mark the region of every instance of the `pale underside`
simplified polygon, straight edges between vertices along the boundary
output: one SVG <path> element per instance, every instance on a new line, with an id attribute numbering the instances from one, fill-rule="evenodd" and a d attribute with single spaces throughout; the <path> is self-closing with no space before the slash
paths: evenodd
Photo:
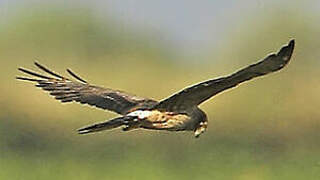
<path id="1" fill-rule="evenodd" d="M 188 127 L 188 123 L 189 124 L 191 120 L 190 116 L 188 116 L 185 114 L 181 114 L 170 112 L 161 112 L 157 110 L 151 110 L 153 111 L 145 110 L 138 110 L 128 114 L 127 116 L 130 116 L 135 117 L 138 122 L 136 127 L 139 127 L 148 129 L 169 130 L 175 131 L 184 130 L 193 130 L 192 126 Z"/>

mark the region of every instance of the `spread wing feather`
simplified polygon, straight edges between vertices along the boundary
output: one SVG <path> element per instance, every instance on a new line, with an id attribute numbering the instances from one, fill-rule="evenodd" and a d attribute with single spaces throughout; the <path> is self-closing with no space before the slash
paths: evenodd
<path id="1" fill-rule="evenodd" d="M 229 76 L 211 80 L 206 81 L 195 85 L 185 89 L 174 95 L 160 102 L 155 108 L 170 111 L 185 111 L 187 108 L 199 105 L 200 104 L 215 95 L 227 89 L 234 87 L 243 82 L 251 79 L 257 77 L 265 75 L 269 73 L 277 71 L 283 68 L 289 61 L 293 52 L 294 46 L 294 40 L 291 40 L 287 46 L 282 47 L 280 51 L 276 54 L 272 54 L 268 56 L 261 61 L 257 63 L 251 65 Z"/>
<path id="2" fill-rule="evenodd" d="M 39 87 L 46 91 L 49 91 L 50 95 L 54 96 L 56 99 L 61 101 L 62 103 L 75 101 L 84 104 L 88 104 L 100 108 L 113 111 L 120 114 L 124 115 L 133 109 L 146 108 L 150 107 L 156 104 L 157 102 L 153 100 L 145 98 L 138 97 L 118 90 L 113 90 L 108 88 L 104 88 L 88 84 L 87 82 L 78 76 L 69 69 L 67 69 L 67 72 L 78 81 L 73 81 L 50 70 L 39 63 L 35 62 L 35 65 L 40 69 L 49 75 L 44 75 L 22 68 L 17 69 L 22 72 L 29 75 L 34 76 L 34 78 L 22 77 L 17 77 L 17 79 L 26 81 L 37 82 L 36 87 Z"/>

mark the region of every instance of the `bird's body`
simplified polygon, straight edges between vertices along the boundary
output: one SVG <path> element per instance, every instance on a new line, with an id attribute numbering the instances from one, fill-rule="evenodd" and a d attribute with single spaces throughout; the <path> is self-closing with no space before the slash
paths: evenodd
<path id="1" fill-rule="evenodd" d="M 131 116 L 137 118 L 137 123 L 141 125 L 135 127 L 141 127 L 147 129 L 167 130 L 172 131 L 183 131 L 187 130 L 191 131 L 196 129 L 195 128 L 201 121 L 205 122 L 207 121 L 206 116 L 204 112 L 198 108 L 194 108 L 189 110 L 185 113 L 168 112 L 166 111 L 162 112 L 158 110 L 140 110 L 134 111 L 125 116 Z M 128 125 L 128 128 L 130 128 L 130 125 Z"/>
<path id="2" fill-rule="evenodd" d="M 77 130 L 81 134 L 85 134 L 105 130 L 116 128 L 122 126 L 124 131 L 140 128 L 156 130 L 181 131 L 193 131 L 195 136 L 198 137 L 206 130 L 208 124 L 207 115 L 197 106 L 215 95 L 227 89 L 234 87 L 243 82 L 259 76 L 280 70 L 289 62 L 294 48 L 294 39 L 288 45 L 283 47 L 277 54 L 271 54 L 261 61 L 251 65 L 229 76 L 206 81 L 187 88 L 159 102 L 155 100 L 147 98 L 143 98 L 120 91 L 91 85 L 68 69 L 67 72 L 80 82 L 73 81 L 56 73 L 37 63 L 34 64 L 40 69 L 54 77 L 45 76 L 22 68 L 18 70 L 41 79 L 21 77 L 17 77 L 17 79 L 36 82 L 36 86 L 50 92 L 51 95 L 62 102 L 71 102 L 73 101 L 91 105 L 100 108 L 116 112 L 122 116 L 116 118 L 111 120 L 91 125 Z"/>

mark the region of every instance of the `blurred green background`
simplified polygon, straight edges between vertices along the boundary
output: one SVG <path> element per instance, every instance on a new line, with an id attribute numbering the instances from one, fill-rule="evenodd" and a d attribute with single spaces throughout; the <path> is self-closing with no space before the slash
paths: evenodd
<path id="1" fill-rule="evenodd" d="M 320 3 L 315 0 L 297 2 L 291 1 L 230 1 L 172 2 L 168 0 L 159 2 L 145 1 L 68 1 L 0 1 L 0 78 L 1 82 L 0 93 L 0 179 L 78 179 L 231 179 L 235 180 L 304 179 L 320 179 L 320 110 L 320 94 L 319 72 L 320 42 L 319 38 L 320 26 Z M 142 96 L 150 97 L 160 100 L 185 87 L 204 80 L 225 75 L 256 61 L 277 50 L 292 38 L 296 38 L 296 48 L 290 64 L 283 71 L 243 84 L 235 89 L 225 92 L 200 106 L 209 114 L 209 130 L 197 140 L 190 132 L 177 133 L 140 130 L 123 132 L 119 129 L 91 135 L 82 136 L 77 134 L 75 130 L 88 124 L 113 118 L 116 114 L 76 104 L 61 105 L 47 94 L 27 83 L 15 81 L 14 77 L 21 74 L 16 70 L 20 66 L 33 69 L 33 60 L 37 61 L 60 73 L 66 68 L 71 68 L 90 83 L 127 91 Z"/>

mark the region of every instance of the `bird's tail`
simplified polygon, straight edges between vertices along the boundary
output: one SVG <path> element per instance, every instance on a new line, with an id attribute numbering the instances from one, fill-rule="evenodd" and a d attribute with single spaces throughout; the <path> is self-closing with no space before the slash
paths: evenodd
<path id="1" fill-rule="evenodd" d="M 132 120 L 133 117 L 123 116 L 124 117 L 120 117 L 107 121 L 94 124 L 77 130 L 79 134 L 84 134 L 96 132 L 100 131 L 107 130 L 119 127 L 123 125 L 129 124 L 127 123 L 131 120 Z"/>

